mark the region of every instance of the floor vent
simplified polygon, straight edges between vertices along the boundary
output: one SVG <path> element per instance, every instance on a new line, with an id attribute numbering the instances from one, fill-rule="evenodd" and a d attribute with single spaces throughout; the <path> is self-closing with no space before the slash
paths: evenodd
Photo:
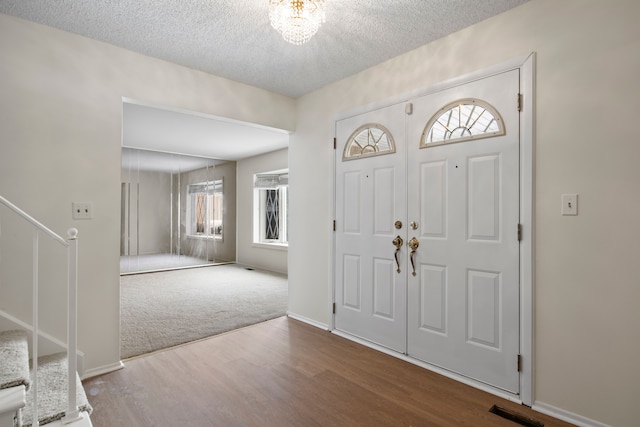
<path id="1" fill-rule="evenodd" d="M 489 411 L 490 412 L 508 420 L 512 421 L 517 424 L 528 427 L 543 427 L 544 423 L 541 422 L 524 415 L 503 407 L 493 405 Z"/>
<path id="2" fill-rule="evenodd" d="M 245 269 L 251 271 L 255 270 L 254 269 L 250 267 L 246 267 Z"/>

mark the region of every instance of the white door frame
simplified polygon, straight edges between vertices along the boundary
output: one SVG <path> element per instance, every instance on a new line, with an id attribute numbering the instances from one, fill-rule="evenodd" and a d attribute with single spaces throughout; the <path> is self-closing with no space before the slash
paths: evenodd
<path id="1" fill-rule="evenodd" d="M 512 395 L 466 378 L 440 369 L 400 354 L 352 337 L 335 330 L 333 311 L 335 299 L 335 233 L 331 230 L 331 258 L 329 263 L 331 282 L 329 289 L 329 330 L 335 333 L 386 353 L 419 365 L 475 387 L 500 396 L 529 406 L 533 405 L 534 379 L 533 371 L 534 343 L 534 260 L 535 255 L 533 202 L 534 198 L 534 176 L 535 88 L 535 73 L 536 53 L 529 54 L 476 72 L 467 74 L 421 89 L 375 103 L 363 106 L 335 115 L 330 122 L 334 134 L 337 121 L 375 109 L 392 105 L 493 75 L 515 69 L 520 69 L 521 112 L 520 117 L 520 223 L 522 227 L 522 238 L 520 248 L 520 353 L 522 357 L 520 376 L 520 395 Z M 336 192 L 336 161 L 341 160 L 341 146 L 333 149 L 332 178 L 332 190 L 330 196 L 330 207 L 334 219 L 336 214 L 335 196 Z"/>

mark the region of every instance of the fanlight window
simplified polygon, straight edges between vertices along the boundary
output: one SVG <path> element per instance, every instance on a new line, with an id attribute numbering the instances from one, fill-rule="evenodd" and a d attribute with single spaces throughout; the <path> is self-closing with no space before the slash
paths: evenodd
<path id="1" fill-rule="evenodd" d="M 423 132 L 420 143 L 420 148 L 489 137 L 504 135 L 505 131 L 503 121 L 499 113 L 489 104 L 478 99 L 463 99 L 448 104 L 438 111 L 428 122 Z"/>
<path id="2" fill-rule="evenodd" d="M 343 160 L 351 160 L 366 157 L 394 153 L 396 150 L 393 138 L 389 131 L 382 125 L 370 123 L 362 126 L 355 130 L 348 139 L 343 154 Z"/>

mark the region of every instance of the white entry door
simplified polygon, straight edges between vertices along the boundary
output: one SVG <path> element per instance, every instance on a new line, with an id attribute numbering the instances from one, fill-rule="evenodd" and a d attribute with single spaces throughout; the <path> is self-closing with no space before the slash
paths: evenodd
<path id="1" fill-rule="evenodd" d="M 517 104 L 519 85 L 519 70 L 514 70 L 431 94 L 415 100 L 407 131 L 408 150 L 408 220 L 415 223 L 415 230 L 409 230 L 408 239 L 417 242 L 408 279 L 408 354 L 413 357 L 513 393 L 519 393 L 518 355 L 519 351 L 519 116 Z"/>
<path id="2" fill-rule="evenodd" d="M 400 352 L 406 352 L 406 248 L 405 244 L 406 192 L 405 112 L 403 103 L 336 122 L 337 157 L 336 162 L 336 187 L 335 328 L 348 333 Z M 402 241 L 397 252 L 394 242 L 399 235 Z M 396 221 L 402 222 L 401 228 L 396 228 Z"/>

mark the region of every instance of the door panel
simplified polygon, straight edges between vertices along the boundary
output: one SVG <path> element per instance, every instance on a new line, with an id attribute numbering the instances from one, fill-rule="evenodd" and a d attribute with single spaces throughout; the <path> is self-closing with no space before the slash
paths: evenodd
<path id="1" fill-rule="evenodd" d="M 468 198 L 467 202 L 468 208 L 468 222 L 467 229 L 469 230 L 468 239 L 488 240 L 499 241 L 500 208 L 500 193 L 499 189 L 500 175 L 500 155 L 487 155 L 468 159 Z"/>
<path id="2" fill-rule="evenodd" d="M 415 234 L 421 244 L 416 252 L 417 276 L 408 275 L 408 355 L 514 393 L 519 392 L 519 375 L 517 371 L 517 355 L 519 351 L 519 243 L 517 239 L 517 226 L 519 219 L 519 124 L 515 101 L 519 83 L 518 71 L 512 71 L 425 96 L 414 101 L 414 112 L 408 126 L 408 221 L 420 221 L 418 230 L 409 233 L 409 239 Z M 473 139 L 419 149 L 418 144 L 426 123 L 443 106 L 455 100 L 477 98 L 489 103 L 502 115 L 506 134 L 482 139 Z M 416 177 L 409 171 L 421 171 Z"/>
<path id="3" fill-rule="evenodd" d="M 406 221 L 406 179 L 405 170 L 406 152 L 404 148 L 405 130 L 404 105 L 396 105 L 336 122 L 337 153 L 336 168 L 336 288 L 335 301 L 336 305 L 335 328 L 403 353 L 406 348 L 406 278 L 403 265 L 399 274 L 394 255 L 395 247 L 392 242 L 396 236 L 405 232 L 394 227 L 395 220 Z M 352 160 L 341 160 L 341 151 L 354 131 L 368 124 L 379 124 L 389 131 L 396 142 L 395 152 L 376 156 L 365 156 Z M 403 263 L 407 249 L 403 247 L 398 259 Z"/>
<path id="4" fill-rule="evenodd" d="M 393 286 L 394 282 L 393 277 L 394 271 L 393 262 L 389 259 L 373 259 L 374 271 L 373 310 L 374 316 L 385 318 L 393 321 L 394 317 L 395 296 L 393 290 Z"/>
<path id="5" fill-rule="evenodd" d="M 360 310 L 361 306 L 361 289 L 362 285 L 360 277 L 360 256 L 356 254 L 343 254 L 343 268 L 344 274 L 342 284 L 343 282 L 343 296 L 342 300 L 345 307 L 357 310 Z"/>
<path id="6" fill-rule="evenodd" d="M 447 163 L 442 161 L 428 162 L 422 164 L 420 170 L 420 186 L 421 190 L 420 209 L 421 215 L 419 224 L 422 224 L 422 230 L 421 235 L 436 238 L 446 238 L 447 200 Z"/>
<path id="7" fill-rule="evenodd" d="M 446 278 L 447 270 L 445 266 L 422 264 L 420 267 L 420 297 L 418 309 L 420 318 L 419 327 L 422 329 L 441 334 L 447 334 L 447 308 L 446 299 L 448 294 L 447 289 L 447 282 Z"/>
<path id="8" fill-rule="evenodd" d="M 378 236 L 389 236 L 393 234 L 393 229 L 395 209 L 394 205 L 390 203 L 396 191 L 396 184 L 395 182 L 397 170 L 394 166 L 393 168 L 378 168 L 374 170 L 373 177 L 373 184 L 374 192 L 373 196 L 374 202 L 374 207 L 373 211 L 374 219 L 374 234 Z"/>
<path id="9" fill-rule="evenodd" d="M 500 289 L 501 285 L 500 273 L 469 270 L 467 280 L 468 310 L 467 314 L 468 324 L 468 341 L 477 344 L 492 347 L 496 349 L 500 349 L 500 337 L 501 323 L 499 305 L 499 300 L 501 293 Z"/>
<path id="10" fill-rule="evenodd" d="M 343 180 L 344 196 L 341 206 L 342 206 L 343 232 L 348 233 L 358 235 L 361 231 L 361 185 L 361 171 L 344 172 Z"/>

